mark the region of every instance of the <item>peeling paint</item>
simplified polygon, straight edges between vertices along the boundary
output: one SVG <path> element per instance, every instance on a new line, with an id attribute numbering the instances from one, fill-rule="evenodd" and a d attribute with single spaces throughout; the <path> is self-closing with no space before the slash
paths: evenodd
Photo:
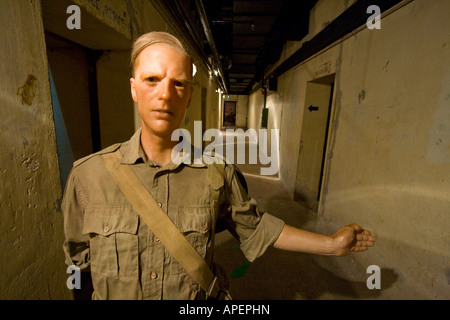
<path id="1" fill-rule="evenodd" d="M 23 147 L 26 148 L 29 144 L 29 142 L 27 138 L 23 137 L 22 138 Z"/>
<path id="2" fill-rule="evenodd" d="M 54 208 L 57 212 L 61 212 L 62 211 L 61 207 L 62 203 L 62 197 L 59 197 L 54 203 Z"/>
<path id="3" fill-rule="evenodd" d="M 22 100 L 22 105 L 26 105 L 31 106 L 35 97 L 36 93 L 36 83 L 37 79 L 34 75 L 30 74 L 27 78 L 24 85 L 18 88 L 17 93 L 18 96 L 21 96 Z"/>
<path id="4" fill-rule="evenodd" d="M 388 72 L 388 66 L 390 62 L 389 60 L 388 60 L 383 68 L 384 71 L 387 72 Z"/>
<path id="5" fill-rule="evenodd" d="M 366 95 L 366 91 L 364 90 L 363 90 L 359 93 L 358 98 L 359 104 L 361 104 L 363 100 L 364 100 Z"/>
<path id="6" fill-rule="evenodd" d="M 21 164 L 23 169 L 28 172 L 35 172 L 38 170 L 39 166 L 39 162 L 36 160 L 32 158 L 35 155 L 33 154 L 32 157 L 26 157 L 22 162 Z"/>

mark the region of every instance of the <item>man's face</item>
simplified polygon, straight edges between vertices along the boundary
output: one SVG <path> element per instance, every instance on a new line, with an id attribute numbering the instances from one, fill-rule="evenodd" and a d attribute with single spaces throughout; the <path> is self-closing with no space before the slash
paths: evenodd
<path id="1" fill-rule="evenodd" d="M 161 45 L 151 45 L 143 50 L 139 55 L 134 72 L 135 76 L 130 79 L 132 98 L 137 104 L 139 113 L 142 120 L 142 130 L 146 130 L 149 133 L 161 137 L 170 138 L 173 131 L 178 128 L 190 103 L 191 96 L 193 89 L 191 86 L 191 61 L 188 56 L 172 48 Z"/>

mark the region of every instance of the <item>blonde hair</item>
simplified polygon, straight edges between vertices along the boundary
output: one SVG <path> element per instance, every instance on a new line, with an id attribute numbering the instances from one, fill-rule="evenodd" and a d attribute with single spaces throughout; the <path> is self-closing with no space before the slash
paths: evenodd
<path id="1" fill-rule="evenodd" d="M 166 32 L 153 31 L 142 35 L 133 43 L 130 60 L 131 73 L 134 77 L 134 70 L 138 63 L 138 58 L 140 53 L 146 48 L 151 45 L 158 44 L 166 46 L 174 49 L 188 56 L 192 62 L 192 58 L 187 50 L 180 40 L 171 34 Z M 191 76 L 192 74 L 192 63 L 191 64 Z"/>

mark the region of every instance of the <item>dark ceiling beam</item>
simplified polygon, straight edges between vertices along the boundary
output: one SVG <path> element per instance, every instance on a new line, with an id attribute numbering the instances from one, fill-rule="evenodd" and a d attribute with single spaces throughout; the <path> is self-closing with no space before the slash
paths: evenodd
<path id="1" fill-rule="evenodd" d="M 249 12 L 257 14 L 261 14 L 268 13 L 278 12 L 280 7 L 283 3 L 283 0 L 271 0 L 267 1 L 263 0 L 247 0 L 243 1 L 235 0 L 233 3 L 233 14 L 235 15 L 244 13 Z"/>
<path id="2" fill-rule="evenodd" d="M 230 73 L 229 76 L 233 78 L 240 78 L 251 79 L 253 76 L 253 74 L 249 73 Z"/>
<path id="3" fill-rule="evenodd" d="M 247 12 L 243 12 L 235 13 L 234 12 L 233 17 L 262 17 L 260 18 L 274 17 L 276 18 L 278 12 L 264 12 L 260 13 L 253 11 L 249 11 Z"/>
<path id="4" fill-rule="evenodd" d="M 250 46 L 249 47 L 248 44 L 246 46 L 234 47 L 233 52 L 249 52 L 250 54 L 253 53 L 259 53 L 260 51 L 260 47 Z"/>
<path id="5" fill-rule="evenodd" d="M 239 72 L 246 73 L 250 73 L 254 74 L 256 72 L 256 68 L 255 64 L 238 64 L 234 63 L 230 70 L 230 73 L 235 73 L 239 71 Z"/>
<path id="6" fill-rule="evenodd" d="M 233 51 L 234 54 L 245 55 L 258 55 L 260 52 L 260 48 L 235 48 Z"/>
<path id="7" fill-rule="evenodd" d="M 251 51 L 245 51 L 233 50 L 233 56 L 257 56 L 260 50 L 260 49 L 255 50 Z"/>
<path id="8" fill-rule="evenodd" d="M 232 34 L 234 35 L 232 36 L 245 37 L 247 38 L 258 37 L 262 38 L 261 37 L 265 38 L 268 35 L 265 33 L 253 33 L 249 32 L 247 33 L 241 32 L 237 32 Z"/>
<path id="9" fill-rule="evenodd" d="M 380 8 L 382 13 L 391 8 L 403 0 L 359 0 L 351 6 L 334 20 L 313 38 L 309 41 L 304 43 L 298 50 L 278 66 L 267 78 L 279 76 L 333 43 L 337 41 L 366 23 L 369 16 L 366 11 L 370 5 L 378 5 Z"/>

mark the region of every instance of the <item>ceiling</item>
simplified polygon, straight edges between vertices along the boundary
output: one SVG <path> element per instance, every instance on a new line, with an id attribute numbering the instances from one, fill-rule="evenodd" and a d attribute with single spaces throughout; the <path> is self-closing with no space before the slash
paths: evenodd
<path id="1" fill-rule="evenodd" d="M 216 50 L 216 56 L 220 62 L 220 66 L 226 91 L 230 94 L 249 94 L 256 83 L 261 83 L 264 71 L 278 60 L 284 43 L 288 41 L 299 41 L 308 33 L 309 21 L 309 12 L 318 0 L 201 0 L 213 40 L 205 38 L 205 53 L 209 56 L 214 56 Z"/>

